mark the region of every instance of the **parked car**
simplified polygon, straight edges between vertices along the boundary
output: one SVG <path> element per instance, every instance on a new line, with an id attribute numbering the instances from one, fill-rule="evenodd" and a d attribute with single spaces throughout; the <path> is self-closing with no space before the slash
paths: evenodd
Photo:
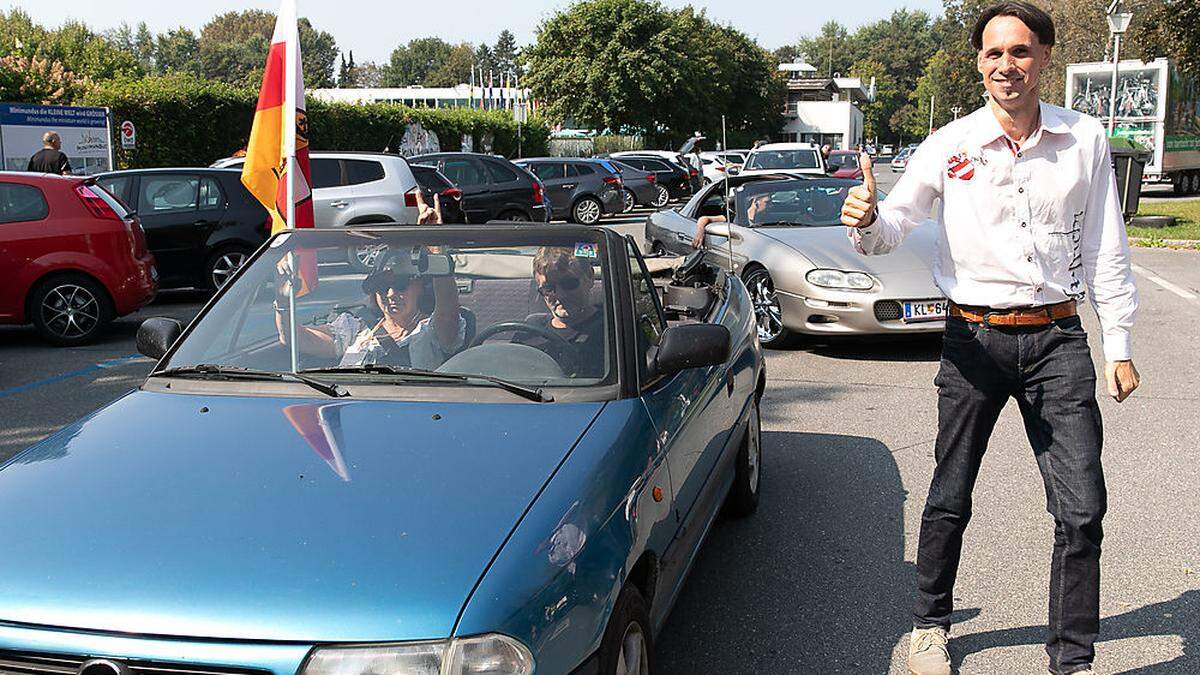
<path id="1" fill-rule="evenodd" d="M 462 206 L 462 190 L 458 188 L 434 166 L 418 164 L 409 165 L 422 191 L 427 204 L 433 206 L 433 195 L 438 195 L 442 213 L 442 222 L 448 224 L 461 224 L 466 223 L 465 213 Z"/>
<path id="2" fill-rule="evenodd" d="M 391 153 L 315 151 L 310 153 L 310 158 L 315 228 L 339 228 L 358 224 L 381 223 L 415 223 L 418 214 L 416 198 L 417 182 L 406 159 Z M 213 163 L 213 167 L 243 168 L 245 158 L 229 158 Z"/>
<path id="3" fill-rule="evenodd" d="M 699 169 L 699 163 L 694 163 L 690 160 L 691 155 L 685 155 L 677 151 L 663 150 L 641 150 L 637 151 L 624 151 L 612 153 L 612 157 L 624 161 L 633 157 L 654 158 L 666 162 L 680 169 L 687 174 L 688 197 L 701 187 L 702 179 Z"/>
<path id="4" fill-rule="evenodd" d="M 121 202 L 90 180 L 29 173 L 0 172 L 0 270 L 4 271 L 0 289 L 0 324 L 32 324 L 44 339 L 58 346 L 76 346 L 94 339 L 111 319 L 132 313 L 153 300 L 157 290 L 157 271 L 138 218 L 125 209 Z"/>
<path id="5" fill-rule="evenodd" d="M 852 150 L 832 150 L 827 159 L 827 166 L 833 177 L 861 180 L 863 176 L 859 162 L 859 152 Z"/>
<path id="6" fill-rule="evenodd" d="M 435 166 L 463 192 L 462 202 L 468 223 L 484 223 L 492 220 L 550 222 L 550 210 L 546 202 L 545 187 L 536 177 L 501 156 L 476 153 L 449 152 L 414 156 L 409 158 L 411 162 Z"/>
<path id="7" fill-rule="evenodd" d="M 623 213 L 629 213 L 638 205 L 660 208 L 665 207 L 670 200 L 669 190 L 657 183 L 657 174 L 637 168 L 624 162 L 614 159 L 600 159 L 601 162 L 611 166 L 615 172 L 621 176 L 623 189 Z"/>
<path id="8" fill-rule="evenodd" d="M 0 467 L 0 514 L 38 514 L 35 537 L 26 518 L 0 518 L 0 647 L 6 672 L 156 673 L 168 675 L 382 673 L 653 673 L 654 641 L 717 514 L 747 516 L 757 509 L 763 464 L 759 412 L 766 374 L 747 292 L 741 282 L 703 263 L 664 288 L 664 305 L 633 242 L 602 227 L 526 225 L 383 227 L 301 231 L 275 237 L 185 330 L 171 319 L 149 319 L 137 333 L 141 351 L 159 362 L 139 388 L 12 458 Z M 392 358 L 350 366 L 320 351 L 298 350 L 296 370 L 271 303 L 283 289 L 278 265 L 291 253 L 353 246 L 362 235 L 414 253 L 367 276 L 324 265 L 294 316 L 300 336 L 364 322 L 364 284 L 405 275 L 407 291 L 457 275 L 461 350 L 432 370 L 415 370 Z M 588 342 L 565 343 L 546 325 L 567 294 L 595 304 Z M 552 275 L 533 274 L 534 258 L 546 246 Z"/>
<path id="9" fill-rule="evenodd" d="M 703 183 L 707 184 L 722 179 L 728 175 L 734 175 L 741 170 L 745 161 L 745 156 L 739 153 L 731 151 L 707 152 L 698 154 L 702 164 Z"/>
<path id="10" fill-rule="evenodd" d="M 194 287 L 215 290 L 225 283 L 269 236 L 272 224 L 269 213 L 241 184 L 239 171 L 231 169 L 165 168 L 116 171 L 98 175 L 95 182 L 120 199 L 137 214 L 145 233 L 148 247 L 155 257 L 162 287 Z"/>
<path id="11" fill-rule="evenodd" d="M 681 200 L 688 199 L 693 193 L 689 171 L 675 163 L 658 157 L 644 156 L 622 153 L 614 153 L 608 158 L 615 159 L 640 170 L 655 173 L 657 184 L 666 189 L 670 200 Z"/>
<path id="12" fill-rule="evenodd" d="M 911 147 L 904 147 L 892 160 L 890 164 L 892 172 L 903 171 L 906 169 L 908 160 L 915 149 Z"/>
<path id="13" fill-rule="evenodd" d="M 772 143 L 762 145 L 751 151 L 744 166 L 743 173 L 753 171 L 774 171 L 783 170 L 823 176 L 827 171 L 818 145 L 810 143 Z"/>
<path id="14" fill-rule="evenodd" d="M 949 303 L 933 282 L 931 265 L 935 255 L 936 233 L 928 224 L 915 229 L 896 250 L 885 256 L 862 256 L 854 250 L 840 221 L 840 211 L 848 189 L 861 181 L 780 173 L 729 178 L 733 224 L 710 225 L 705 241 L 708 261 L 729 268 L 729 238 L 713 232 L 732 234 L 733 270 L 749 287 L 758 319 L 759 339 L 770 349 L 788 345 L 799 334 L 831 336 L 941 332 Z M 647 245 L 653 250 L 679 254 L 691 253 L 698 217 L 726 214 L 725 184 L 716 182 L 677 211 L 661 211 L 650 215 L 646 228 Z M 750 218 L 750 204 L 757 202 L 757 216 Z"/>
<path id="15" fill-rule="evenodd" d="M 623 190 L 620 174 L 598 161 L 580 158 L 528 158 L 513 162 L 519 167 L 532 173 L 544 186 L 546 198 L 550 205 L 552 219 L 562 219 L 585 225 L 595 225 L 604 215 L 621 213 L 624 205 Z"/>

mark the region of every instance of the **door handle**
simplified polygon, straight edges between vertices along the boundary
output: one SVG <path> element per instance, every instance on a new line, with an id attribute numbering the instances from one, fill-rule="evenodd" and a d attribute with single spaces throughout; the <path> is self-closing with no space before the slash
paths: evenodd
<path id="1" fill-rule="evenodd" d="M 560 186 L 564 189 L 574 189 L 576 186 L 576 184 L 564 184 Z"/>
<path id="2" fill-rule="evenodd" d="M 330 202 L 330 206 L 334 208 L 343 208 L 349 205 L 349 201 L 333 201 L 335 202 Z"/>

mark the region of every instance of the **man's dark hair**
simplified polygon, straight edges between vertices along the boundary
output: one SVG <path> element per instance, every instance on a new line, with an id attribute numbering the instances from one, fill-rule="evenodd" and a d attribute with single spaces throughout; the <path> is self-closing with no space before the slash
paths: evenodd
<path id="1" fill-rule="evenodd" d="M 982 49 L 983 33 L 987 24 L 994 18 L 1001 16 L 1012 16 L 1023 22 L 1037 37 L 1040 44 L 1049 46 L 1055 44 L 1055 29 L 1053 21 L 1049 14 L 1040 8 L 1029 3 L 1016 0 L 1012 0 L 993 5 L 984 10 L 978 19 L 970 36 L 970 43 L 977 51 Z"/>

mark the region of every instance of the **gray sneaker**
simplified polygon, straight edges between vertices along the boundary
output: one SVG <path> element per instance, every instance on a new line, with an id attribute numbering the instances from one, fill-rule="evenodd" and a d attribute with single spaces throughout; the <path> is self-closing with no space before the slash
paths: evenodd
<path id="1" fill-rule="evenodd" d="M 911 634 L 908 661 L 908 667 L 912 675 L 951 675 L 951 669 L 950 656 L 947 648 L 948 638 L 948 631 L 940 626 L 931 628 L 914 628 Z"/>

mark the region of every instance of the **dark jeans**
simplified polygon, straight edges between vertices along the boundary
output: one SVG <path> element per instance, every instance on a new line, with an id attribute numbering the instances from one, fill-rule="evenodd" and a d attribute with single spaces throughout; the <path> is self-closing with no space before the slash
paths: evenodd
<path id="1" fill-rule="evenodd" d="M 1010 397 L 1016 399 L 1044 482 L 1048 510 L 1055 520 L 1049 599 L 1049 630 L 1046 647 L 1052 673 L 1071 673 L 1092 662 L 1099 625 L 1099 595 L 1102 519 L 1106 510 L 1106 491 L 1101 463 L 1102 427 L 1095 395 L 1096 377 L 1085 334 L 1078 317 L 1069 317 L 1045 327 L 989 327 L 952 317 L 947 323 L 940 367 L 937 377 L 939 425 L 935 448 L 936 466 L 922 518 L 918 555 L 918 595 L 913 614 L 916 627 L 949 626 L 953 605 L 953 588 L 959 565 L 963 534 L 971 516 L 972 492 L 986 447 L 1000 412 Z"/>

